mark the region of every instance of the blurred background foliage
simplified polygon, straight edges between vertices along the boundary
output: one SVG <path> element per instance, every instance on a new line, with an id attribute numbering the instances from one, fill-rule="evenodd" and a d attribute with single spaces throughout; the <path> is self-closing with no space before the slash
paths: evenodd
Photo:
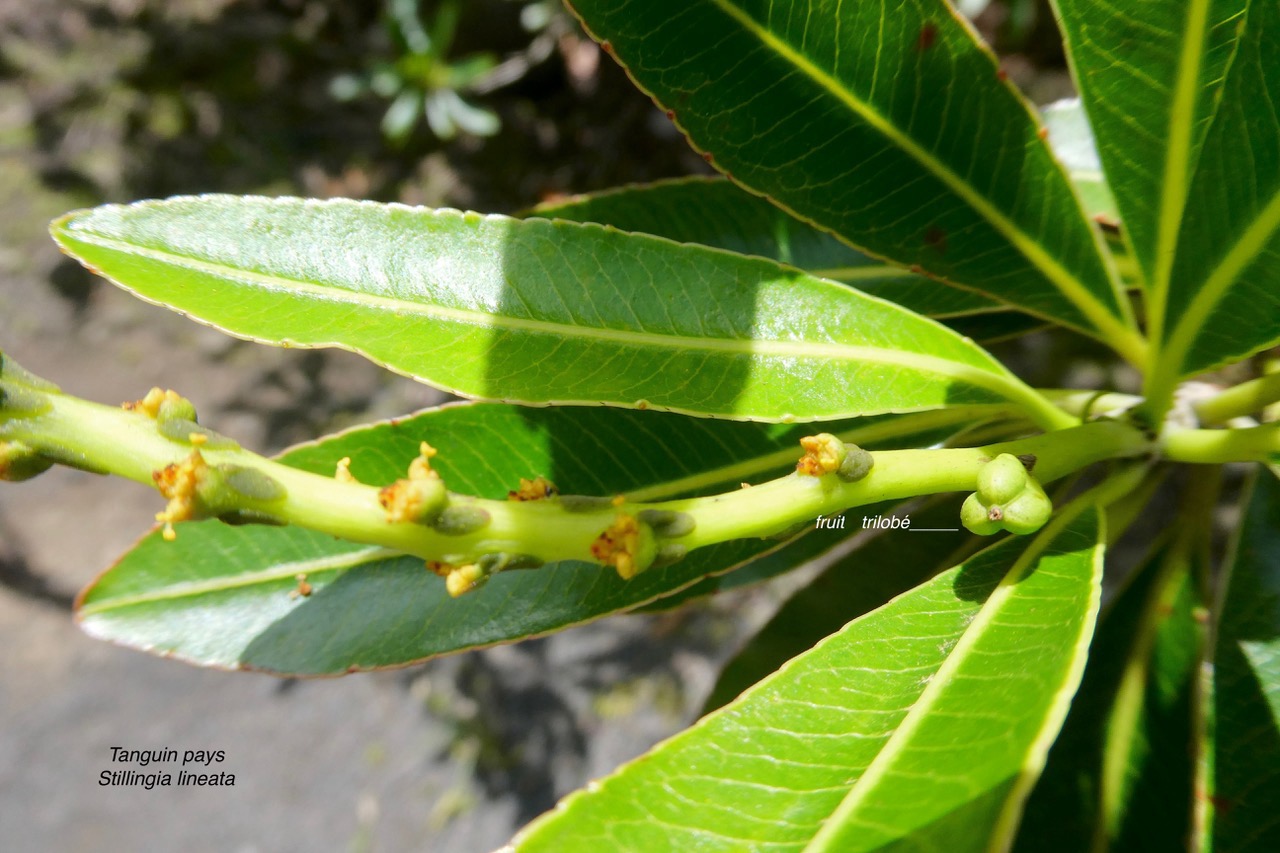
<path id="1" fill-rule="evenodd" d="M 51 189 L 83 195 L 85 203 L 215 190 L 352 196 L 508 210 L 552 195 L 705 170 L 706 166 L 683 145 L 677 133 L 582 33 L 560 3 L 550 0 L 398 0 L 352 3 L 318 0 L 68 0 L 40 3 L 4 0 L 0 6 L 0 145 L 7 154 L 26 149 L 37 154 L 40 177 Z M 999 47 L 1012 74 L 1041 102 L 1067 91 L 1057 34 L 1044 0 L 961 0 L 960 6 Z"/>
<path id="2" fill-rule="evenodd" d="M 26 148 L 36 154 L 40 179 L 53 190 L 80 195 L 85 203 L 206 191 L 302 193 L 508 209 L 566 190 L 686 173 L 702 166 L 611 63 L 605 63 L 558 4 L 511 0 L 340 2 L 317 0 L 85 0 L 44 4 L 9 2 L 0 16 L 0 142 L 9 153 Z"/>

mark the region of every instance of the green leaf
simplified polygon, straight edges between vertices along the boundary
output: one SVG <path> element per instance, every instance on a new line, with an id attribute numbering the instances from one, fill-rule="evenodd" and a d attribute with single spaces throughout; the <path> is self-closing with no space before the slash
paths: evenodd
<path id="1" fill-rule="evenodd" d="M 515 838 L 516 850 L 871 850 L 898 842 L 922 849 L 975 850 L 996 846 L 1017 814 L 1026 783 L 1033 778 L 1079 678 L 1097 604 L 1101 549 L 1097 515 L 1091 508 L 1064 526 L 1061 519 L 1034 541 L 1009 538 L 852 623 L 732 703 L 586 791 L 574 794 Z"/>
<path id="2" fill-rule="evenodd" d="M 1012 310 L 976 292 L 955 288 L 871 258 L 722 178 L 692 177 L 611 190 L 538 206 L 532 215 L 578 222 L 590 222 L 771 259 L 802 269 L 813 275 L 845 283 L 865 293 L 892 301 L 915 312 L 937 318 L 954 331 L 982 345 L 1017 337 L 1047 327 L 1046 321 Z"/>
<path id="3" fill-rule="evenodd" d="M 890 13 L 879 3 L 812 4 L 795 0 L 702 0 L 638 3 L 621 0 L 576 0 L 572 5 L 588 28 L 721 171 L 796 215 L 875 255 L 982 292 L 1103 339 L 1135 360 L 1143 350 L 1096 234 L 1025 103 L 999 73 L 994 59 L 947 4 L 918 0 L 895 5 Z"/>
<path id="4" fill-rule="evenodd" d="M 1142 849 L 1165 850 L 1187 849 L 1192 820 L 1194 765 L 1190 747 L 1196 722 L 1194 700 L 1205 631 L 1196 616 L 1199 604 L 1192 578 L 1192 561 L 1197 557 L 1186 541 L 1164 544 L 1136 573 L 1115 603 L 1102 614 L 1085 674 L 1061 733 L 1050 752 L 1043 776 L 1031 794 L 1015 850 L 1076 852 L 1095 848 L 1102 839 L 1118 850 Z"/>
<path id="5" fill-rule="evenodd" d="M 1248 500 L 1229 571 L 1229 583 L 1219 620 L 1214 662 L 1213 713 L 1214 717 L 1212 819 L 1214 851 L 1270 851 L 1280 848 L 1280 815 L 1275 808 L 1280 799 L 1280 653 L 1280 479 L 1258 475 Z"/>
<path id="6" fill-rule="evenodd" d="M 945 321 L 949 328 L 961 335 L 985 346 L 1021 337 L 1050 327 L 1048 323 L 1038 318 L 1014 311 L 1006 311 L 996 313 L 976 314 L 950 318 Z"/>
<path id="7" fill-rule="evenodd" d="M 1152 313 L 1164 321 L 1158 326 L 1162 349 L 1153 386 L 1161 390 L 1181 377 L 1208 370 L 1267 348 L 1280 339 L 1280 144 L 1280 6 L 1270 2 L 1252 2 L 1243 20 L 1232 20 L 1231 26 L 1243 25 L 1212 122 L 1206 132 L 1196 173 L 1188 190 L 1185 219 L 1177 238 L 1177 254 L 1169 277 L 1167 305 L 1153 297 Z"/>
<path id="8" fill-rule="evenodd" d="M 531 211 L 535 216 L 578 222 L 593 222 L 626 230 L 661 236 L 681 243 L 694 243 L 743 254 L 764 257 L 804 270 L 812 275 L 846 283 L 863 292 L 892 301 L 915 312 L 936 318 L 999 310 L 1005 306 L 975 292 L 954 288 L 864 255 L 833 236 L 795 218 L 763 198 L 750 194 L 724 178 L 691 177 L 622 188 L 541 205 Z"/>
<path id="9" fill-rule="evenodd" d="M 762 420 L 816 419 L 967 404 L 1022 404 L 1051 424 L 1058 415 L 987 353 L 943 328 L 896 306 L 767 261 L 593 226 L 354 202 L 203 195 L 72 213 L 53 224 L 54 239 L 83 263 L 137 294 L 245 338 L 288 346 L 337 346 L 359 352 L 388 367 L 465 395 L 513 402 L 603 404 Z"/>
<path id="10" fill-rule="evenodd" d="M 860 533 L 862 542 L 789 599 L 724 669 L 704 706 L 704 714 L 726 705 L 753 685 L 849 622 L 921 583 L 954 561 L 944 563 L 962 544 L 976 540 L 959 526 L 960 499 L 950 496 L 927 507 L 913 501 L 878 512 L 867 506 L 852 512 L 849 522 L 856 526 L 865 518 L 892 514 L 910 517 L 911 530 L 865 530 Z"/>
<path id="11" fill-rule="evenodd" d="M 1174 555 L 1174 569 L 1156 598 L 1155 629 L 1147 660 L 1140 668 L 1146 680 L 1134 689 L 1130 705 L 1126 705 L 1124 693 L 1112 719 L 1108 751 L 1114 755 L 1116 780 L 1108 805 L 1116 850 L 1185 848 L 1193 825 L 1196 756 L 1192 752 L 1201 722 L 1197 716 L 1197 684 L 1204 647 L 1204 610 L 1196 586 L 1196 577 L 1206 577 L 1206 568 L 1194 566 L 1195 555 Z"/>
<path id="12" fill-rule="evenodd" d="M 181 524 L 174 543 L 153 531 L 82 594 L 77 614 L 86 630 L 99 637 L 209 665 L 299 674 L 334 674 L 356 669 L 401 665 L 435 655 L 536 635 L 635 606 L 780 548 L 787 552 L 775 565 L 778 572 L 823 549 L 823 538 L 812 534 L 793 542 L 742 541 L 696 551 L 681 563 L 622 582 L 613 571 L 585 562 L 560 562 L 533 571 L 500 573 L 485 587 L 456 600 L 448 598 L 442 581 L 415 559 L 297 528 L 233 527 L 210 521 Z M 524 477 L 547 475 L 566 493 L 605 495 L 625 493 L 642 501 L 717 491 L 785 472 L 799 456 L 798 438 L 812 430 L 804 427 L 699 420 L 658 413 L 598 408 L 526 409 L 493 404 L 463 404 L 343 433 L 288 451 L 281 461 L 308 471 L 330 474 L 343 456 L 351 458 L 351 471 L 362 483 L 385 484 L 398 479 L 424 439 L 440 449 L 433 463 L 453 491 L 500 499 Z M 937 430 L 963 423 L 964 411 L 947 411 L 831 424 L 848 440 L 873 446 L 934 438 Z M 290 597 L 302 573 L 313 590 L 308 597 Z"/>
<path id="13" fill-rule="evenodd" d="M 1248 0 L 1158 0 L 1136 4 L 1125 0 L 1055 0 L 1073 73 L 1087 111 L 1130 244 L 1153 292 L 1165 291 L 1193 176 L 1201 159 L 1205 133 L 1233 51 L 1235 29 Z"/>

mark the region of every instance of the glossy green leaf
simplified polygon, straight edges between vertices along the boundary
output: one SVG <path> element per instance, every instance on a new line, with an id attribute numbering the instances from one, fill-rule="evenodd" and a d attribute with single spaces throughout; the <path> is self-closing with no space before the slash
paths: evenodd
<path id="1" fill-rule="evenodd" d="M 1044 403 L 985 352 L 938 325 L 893 305 L 770 262 L 594 226 L 357 202 L 205 196 L 100 208 L 68 215 L 54 224 L 53 235 L 68 252 L 128 290 L 245 338 L 289 346 L 337 346 L 356 351 L 399 371 L 465 395 L 516 402 L 606 404 L 759 420 L 817 419 L 964 404 L 1021 403 L 1045 416 Z"/>
<path id="2" fill-rule="evenodd" d="M 949 286 L 867 256 L 826 233 L 795 218 L 763 198 L 752 195 L 724 178 L 692 177 L 612 190 L 538 206 L 531 212 L 536 216 L 579 222 L 593 222 L 618 228 L 775 260 L 823 278 L 849 284 L 862 292 L 892 301 L 915 312 L 938 318 L 1004 309 L 1004 305 L 977 293 Z"/>
<path id="3" fill-rule="evenodd" d="M 1213 713 L 1214 719 L 1212 816 L 1212 844 L 1214 851 L 1272 851 L 1280 848 L 1280 759 L 1280 480 L 1271 476 L 1258 476 L 1247 504 L 1230 568 L 1229 582 L 1218 623 L 1214 665 Z"/>
<path id="4" fill-rule="evenodd" d="M 301 529 L 252 526 L 235 528 L 212 521 L 181 524 L 174 543 L 152 532 L 82 594 L 78 613 L 85 630 L 99 637 L 209 665 L 301 674 L 322 674 L 404 664 L 435 655 L 539 634 L 636 606 L 780 548 L 778 572 L 823 549 L 822 537 L 805 536 L 794 542 L 741 541 L 699 550 L 674 567 L 646 572 L 628 583 L 595 563 L 560 562 L 533 571 L 499 574 L 485 587 L 456 600 L 448 598 L 442 581 L 415 559 Z M 799 456 L 798 439 L 812 428 L 690 419 L 669 414 L 598 408 L 526 409 L 493 404 L 447 406 L 405 419 L 353 430 L 290 450 L 281 461 L 309 471 L 331 474 L 340 458 L 350 457 L 352 473 L 363 482 L 383 485 L 398 479 L 424 439 L 441 451 L 432 463 L 454 491 L 500 499 L 524 477 L 547 475 L 567 494 L 626 494 L 643 500 L 719 491 L 786 472 Z M 964 413 L 950 411 L 832 424 L 851 441 L 876 446 L 910 440 L 905 432 L 928 440 L 939 427 L 960 422 Z M 303 573 L 313 590 L 308 597 L 289 596 Z"/>
<path id="5" fill-rule="evenodd" d="M 1234 48 L 1235 29 L 1249 0 L 1158 0 L 1136 4 L 1123 0 L 1055 0 L 1070 61 L 1130 243 L 1153 293 L 1165 290 L 1192 179 L 1201 158 L 1206 131 Z"/>
<path id="6" fill-rule="evenodd" d="M 619 0 L 577 0 L 572 4 L 586 26 L 719 168 L 740 184 L 872 254 L 988 294 L 1029 311 L 1098 336 L 1135 358 L 1141 347 L 1094 230 L 1025 103 L 1000 76 L 993 57 L 947 4 L 936 2 L 814 4 L 803 0 L 703 0 L 636 3 Z"/>
<path id="7" fill-rule="evenodd" d="M 1194 553 L 1183 543 L 1161 547 L 1102 615 L 1082 683 L 1061 733 L 1050 752 L 1044 773 L 1031 794 L 1015 846 L 1016 851 L 1076 851 L 1094 849 L 1103 839 L 1115 849 L 1186 850 L 1192 824 L 1194 765 L 1191 747 L 1196 720 L 1194 700 L 1204 637 L 1191 570 Z"/>
<path id="8" fill-rule="evenodd" d="M 908 517 L 914 530 L 861 530 L 862 543 L 851 542 L 842 550 L 851 550 L 789 599 L 724 669 L 704 706 L 704 714 L 721 707 L 782 666 L 788 660 L 804 652 L 851 621 L 920 584 L 940 570 L 952 566 L 957 561 L 945 562 L 963 544 L 976 542 L 958 523 L 961 499 L 951 496 L 925 507 L 914 501 L 883 512 L 861 507 L 848 514 L 849 523 L 857 529 L 866 518 L 892 514 Z"/>
<path id="9" fill-rule="evenodd" d="M 572 795 L 516 838 L 518 851 L 677 850 L 874 850 L 898 843 L 921 849 L 984 850 L 1001 842 L 1076 687 L 1096 611 L 1101 554 L 1097 516 L 1090 510 L 1037 539 L 1010 538 L 855 621 L 730 704 L 588 790 Z"/>
<path id="10" fill-rule="evenodd" d="M 1167 382 L 1233 361 L 1270 346 L 1280 340 L 1280 105 L 1280 6 L 1270 2 L 1252 2 L 1242 20 L 1232 20 L 1232 26 L 1243 26 L 1212 122 L 1206 131 L 1197 169 L 1187 193 L 1187 204 L 1164 304 L 1154 297 L 1152 312 L 1164 318 L 1158 333 L 1163 348 L 1158 366 L 1159 378 Z"/>

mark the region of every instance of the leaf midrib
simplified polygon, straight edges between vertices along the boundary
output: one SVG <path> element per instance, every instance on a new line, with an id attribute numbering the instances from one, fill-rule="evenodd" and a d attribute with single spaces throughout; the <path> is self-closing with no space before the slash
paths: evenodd
<path id="1" fill-rule="evenodd" d="M 403 315 L 415 314 L 443 321 L 498 330 L 548 335 L 560 339 L 576 337 L 646 347 L 781 357 L 799 357 L 896 365 L 945 376 L 992 391 L 1011 400 L 1026 400 L 1031 392 L 996 362 L 990 370 L 935 356 L 863 345 L 749 339 L 699 338 L 642 331 L 595 328 L 554 321 L 514 317 L 365 293 L 340 287 L 245 270 L 111 238 L 85 230 L 67 233 L 69 238 L 128 255 L 139 257 L 269 290 L 311 294 L 332 302 L 343 302 Z M 943 327 L 937 326 L 938 333 L 948 334 Z M 128 291 L 136 288 L 117 282 Z M 927 318 L 914 317 L 922 322 L 931 323 Z M 899 308 L 908 317 L 914 316 Z"/>
<path id="2" fill-rule="evenodd" d="M 1192 156 L 1191 140 L 1194 130 L 1193 120 L 1197 89 L 1195 85 L 1201 75 L 1208 18 L 1209 0 L 1189 0 L 1182 47 L 1179 58 L 1179 75 L 1175 85 L 1166 132 L 1169 140 L 1163 172 L 1152 285 L 1151 339 L 1156 342 L 1162 339 L 1176 245 L 1189 190 L 1189 164 Z"/>
<path id="3" fill-rule="evenodd" d="M 910 743 L 956 672 L 969 660 L 973 649 L 986 635 L 987 629 L 996 622 L 1000 614 L 1011 601 L 1019 582 L 1034 563 L 1046 554 L 1057 538 L 1085 510 L 1093 507 L 1081 501 L 1059 513 L 1036 537 L 1018 557 L 966 628 L 949 654 L 931 678 L 912 708 L 819 831 L 805 848 L 805 853 L 827 853 L 833 838 L 852 815 L 857 814 L 865 797 L 873 791 L 891 768 L 904 743 Z M 1008 804 L 1015 793 L 1011 788 L 993 833 L 1005 828 Z M 1083 671 L 1083 662 L 1078 653 L 1071 669 Z M 1069 697 L 1058 695 L 1053 702 L 1069 701 Z M 1099 603 L 1095 594 L 1092 604 L 1095 614 Z M 1098 570 L 1096 549 L 1094 571 Z"/>
<path id="4" fill-rule="evenodd" d="M 1257 257 L 1280 230 L 1280 189 L 1272 197 L 1256 218 L 1207 277 L 1179 319 L 1163 354 L 1162 367 L 1172 382 L 1176 382 L 1183 370 L 1188 352 L 1204 326 L 1209 314 L 1218 304 L 1240 275 Z"/>
<path id="5" fill-rule="evenodd" d="M 796 267 L 815 277 L 839 281 L 845 283 L 862 280 L 874 280 L 898 278 L 917 278 L 918 276 L 903 268 L 886 264 L 874 264 L 821 268 Z"/>
<path id="6" fill-rule="evenodd" d="M 927 150 L 902 133 L 869 103 L 857 97 L 837 80 L 761 25 L 744 10 L 728 0 L 709 0 L 717 7 L 765 45 L 783 57 L 920 164 L 977 211 L 1000 233 L 1072 303 L 1076 306 L 1114 346 L 1135 337 L 1133 331 L 1125 322 L 1125 301 L 1115 294 L 1121 317 L 1114 314 L 1073 274 L 988 199 Z"/>
<path id="7" fill-rule="evenodd" d="M 312 576 L 322 573 L 344 571 L 378 559 L 405 556 L 399 552 L 376 546 L 324 557 L 278 564 L 268 569 L 197 581 L 185 581 L 165 586 L 150 592 L 109 597 L 82 605 L 78 610 L 79 617 L 84 617 L 143 604 L 194 597 L 239 588 L 295 579 L 298 574 Z"/>

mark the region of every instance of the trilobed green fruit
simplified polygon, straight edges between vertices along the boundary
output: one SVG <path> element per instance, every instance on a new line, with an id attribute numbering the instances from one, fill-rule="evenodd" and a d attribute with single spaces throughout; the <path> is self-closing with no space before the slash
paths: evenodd
<path id="1" fill-rule="evenodd" d="M 1052 503 L 1038 483 L 1033 479 L 1029 479 L 1027 486 L 1019 496 L 1003 507 L 1003 526 L 1012 533 L 1024 535 L 1037 531 L 1047 522 L 1052 513 Z"/>
<path id="2" fill-rule="evenodd" d="M 1001 521 L 992 521 L 989 516 L 989 506 L 983 503 L 976 493 L 971 495 L 965 500 L 961 510 L 961 520 L 966 529 L 978 535 L 986 536 L 993 535 L 1002 529 Z"/>
<path id="3" fill-rule="evenodd" d="M 1013 454 L 1001 454 L 980 468 L 977 475 L 977 488 L 979 496 L 988 504 L 997 504 L 1002 505 L 1012 501 L 1020 495 L 1031 480 L 1022 462 Z"/>

